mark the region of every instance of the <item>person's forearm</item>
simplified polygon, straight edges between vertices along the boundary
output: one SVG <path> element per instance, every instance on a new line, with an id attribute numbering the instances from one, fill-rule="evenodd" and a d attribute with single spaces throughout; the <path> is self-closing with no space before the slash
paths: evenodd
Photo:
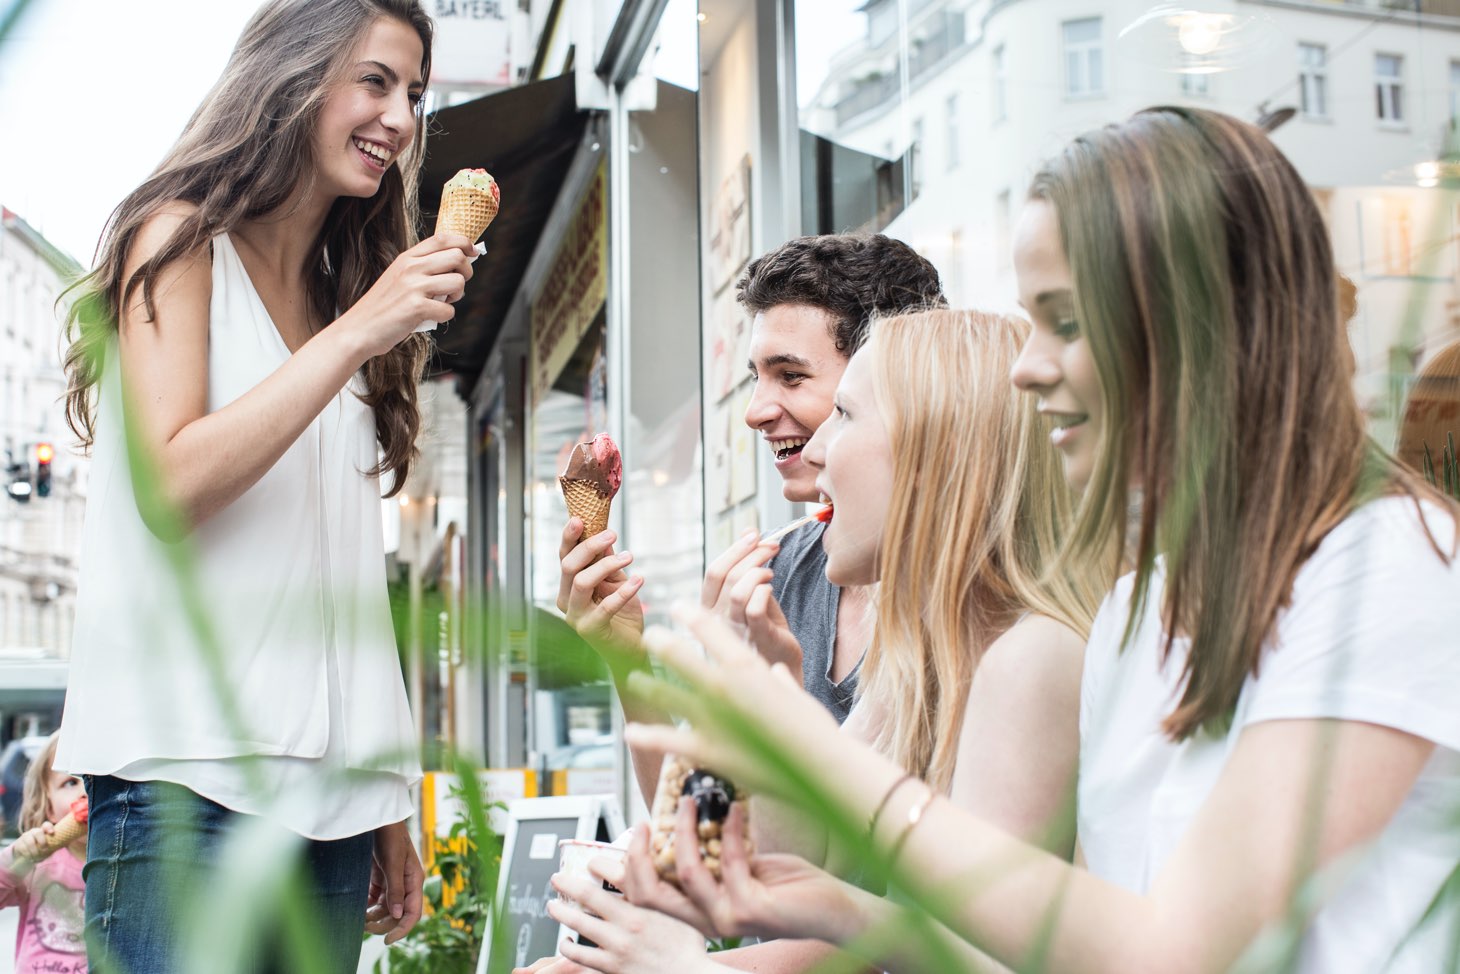
<path id="1" fill-rule="evenodd" d="M 761 974 L 799 974 L 810 971 L 864 972 L 870 974 L 871 968 L 864 962 L 823 941 L 781 939 L 715 953 L 708 955 L 714 962 L 724 968 Z"/>
<path id="2" fill-rule="evenodd" d="M 1103 881 L 1049 853 L 1018 840 L 940 798 L 926 808 L 920 822 L 908 830 L 909 812 L 926 798 L 926 787 L 902 787 L 894 794 L 881 815 L 872 850 L 885 856 L 901 834 L 908 832 L 895 863 L 899 884 L 926 912 L 958 936 L 1000 962 L 1016 968 L 1032 955 L 1042 954 L 1046 968 L 1070 974 L 1199 969 L 1201 963 L 1173 939 L 1150 899 Z M 857 749 L 838 754 L 829 749 L 818 757 L 816 780 L 852 817 L 868 817 L 903 773 L 893 761 Z M 1123 936 L 1110 936 L 1113 930 L 1127 931 Z"/>
<path id="3" fill-rule="evenodd" d="M 26 893 L 26 877 L 36 864 L 27 860 L 16 860 L 13 844 L 0 851 L 0 908 L 17 906 Z"/>
<path id="4" fill-rule="evenodd" d="M 1121 972 L 1202 970 L 1202 961 L 1172 938 L 1173 924 L 1162 920 L 1149 899 L 1107 883 L 1049 853 L 1022 842 L 939 798 L 927 807 L 918 825 L 908 826 L 910 808 L 922 802 L 927 792 L 907 787 L 889 803 L 878 831 L 877 849 L 885 854 L 902 833 L 907 832 L 895 865 L 900 884 L 930 916 L 947 926 L 953 933 L 1009 966 L 1018 967 L 1032 956 L 1042 956 L 1045 968 L 1075 974 Z"/>
<path id="5" fill-rule="evenodd" d="M 258 385 L 224 407 L 188 423 L 159 448 L 152 459 L 161 501 L 180 522 L 175 525 L 184 535 L 240 497 L 270 470 L 364 363 L 366 357 L 347 329 L 325 328 Z M 139 500 L 154 531 L 164 527 L 139 491 Z"/>
<path id="6" fill-rule="evenodd" d="M 940 924 L 924 915 L 916 928 L 909 928 L 908 909 L 869 892 L 859 890 L 852 894 L 853 908 L 843 913 L 840 918 L 829 918 L 828 932 L 840 938 L 853 938 L 843 944 L 872 959 L 888 974 L 914 974 L 931 970 L 951 969 L 968 974 L 1009 974 L 1009 969 L 981 952 Z"/>
<path id="7" fill-rule="evenodd" d="M 615 667 L 610 662 L 610 669 L 626 723 L 643 723 L 647 724 L 668 723 L 671 717 L 665 712 L 647 703 L 626 688 L 629 673 L 640 667 L 628 668 Z M 652 812 L 663 756 L 660 752 L 631 745 L 628 747 L 636 781 L 645 804 Z"/>

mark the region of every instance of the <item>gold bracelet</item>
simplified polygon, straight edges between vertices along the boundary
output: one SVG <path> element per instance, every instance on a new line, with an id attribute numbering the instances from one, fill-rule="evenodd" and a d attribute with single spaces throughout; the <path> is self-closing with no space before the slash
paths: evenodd
<path id="1" fill-rule="evenodd" d="M 914 829 L 919 823 L 927 810 L 937 796 L 937 792 L 929 785 L 928 791 L 925 797 L 909 809 L 907 816 L 907 823 L 893 845 L 888 855 L 887 866 L 889 870 L 894 867 L 904 845 Z"/>
<path id="2" fill-rule="evenodd" d="M 894 794 L 907 782 L 917 777 L 911 773 L 906 773 L 897 780 L 886 792 L 869 819 L 867 830 L 867 836 L 869 843 L 875 841 L 875 833 L 878 822 Z"/>

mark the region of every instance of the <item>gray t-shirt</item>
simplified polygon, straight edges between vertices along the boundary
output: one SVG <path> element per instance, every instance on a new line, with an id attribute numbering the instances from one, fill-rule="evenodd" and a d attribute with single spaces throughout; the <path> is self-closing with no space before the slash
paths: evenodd
<path id="1" fill-rule="evenodd" d="M 854 700 L 861 660 L 840 684 L 831 681 L 829 674 L 833 662 L 840 589 L 826 579 L 825 572 L 827 560 L 821 541 L 825 524 L 813 523 L 782 538 L 780 551 L 769 563 L 773 573 L 772 590 L 803 653 L 803 677 L 805 689 L 828 709 L 840 723 L 846 720 Z"/>

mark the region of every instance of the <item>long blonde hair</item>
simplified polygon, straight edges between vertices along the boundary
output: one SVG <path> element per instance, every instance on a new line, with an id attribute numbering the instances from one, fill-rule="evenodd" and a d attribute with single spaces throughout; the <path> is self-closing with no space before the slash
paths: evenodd
<path id="1" fill-rule="evenodd" d="M 876 321 L 867 347 L 875 358 L 874 391 L 889 437 L 894 474 L 879 566 L 874 636 L 859 679 L 859 695 L 877 700 L 883 713 L 876 746 L 943 792 L 951 783 L 964 712 L 974 672 L 986 648 L 1026 611 L 1047 615 L 1087 636 L 1103 588 L 1094 574 L 1050 573 L 1064 540 L 1062 528 L 1072 508 L 1072 496 L 1032 399 L 1013 388 L 1009 374 L 1031 327 L 1017 318 L 978 312 L 933 310 Z"/>
<path id="2" fill-rule="evenodd" d="M 58 744 L 59 734 L 53 733 L 45 746 L 29 765 L 24 780 L 18 829 L 23 832 L 36 828 L 49 820 L 49 779 L 53 766 Z"/>
<path id="3" fill-rule="evenodd" d="M 413 28 L 423 44 L 422 77 L 430 77 L 433 26 L 417 0 L 270 0 L 251 18 L 219 79 L 157 170 L 116 208 L 103 235 L 95 270 L 76 283 L 68 323 L 66 419 L 85 447 L 93 442 L 96 396 L 108 344 L 116 333 L 121 312 L 139 289 L 148 315 L 155 318 L 155 288 L 164 270 L 176 261 L 201 252 L 212 237 L 231 231 L 244 221 L 278 211 L 312 187 L 314 152 L 312 140 L 321 109 L 355 45 L 378 19 L 393 19 Z M 317 321 L 327 323 L 357 302 L 401 252 L 416 243 L 418 169 L 425 153 L 424 120 L 418 111 L 412 145 L 382 177 L 380 189 L 369 199 L 337 199 L 314 243 L 314 262 L 307 284 L 310 310 Z M 370 474 L 392 472 L 391 495 L 403 486 L 414 455 L 420 420 L 416 387 L 430 353 L 430 337 L 416 334 L 364 365 L 365 401 L 373 409 L 382 459 Z M 125 279 L 124 271 L 132 245 L 144 224 L 160 210 L 180 200 L 195 206 L 159 251 Z"/>

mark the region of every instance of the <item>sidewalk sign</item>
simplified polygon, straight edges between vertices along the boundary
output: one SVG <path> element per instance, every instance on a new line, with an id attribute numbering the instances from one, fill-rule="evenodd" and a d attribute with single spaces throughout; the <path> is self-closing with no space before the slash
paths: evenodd
<path id="1" fill-rule="evenodd" d="M 476 974 L 502 974 L 555 954 L 564 929 L 546 913 L 546 903 L 555 896 L 549 881 L 558 868 L 560 840 L 613 841 L 627 828 L 616 798 L 611 795 L 582 795 L 527 799 L 509 803 L 496 903 L 501 917 L 485 935 Z"/>

